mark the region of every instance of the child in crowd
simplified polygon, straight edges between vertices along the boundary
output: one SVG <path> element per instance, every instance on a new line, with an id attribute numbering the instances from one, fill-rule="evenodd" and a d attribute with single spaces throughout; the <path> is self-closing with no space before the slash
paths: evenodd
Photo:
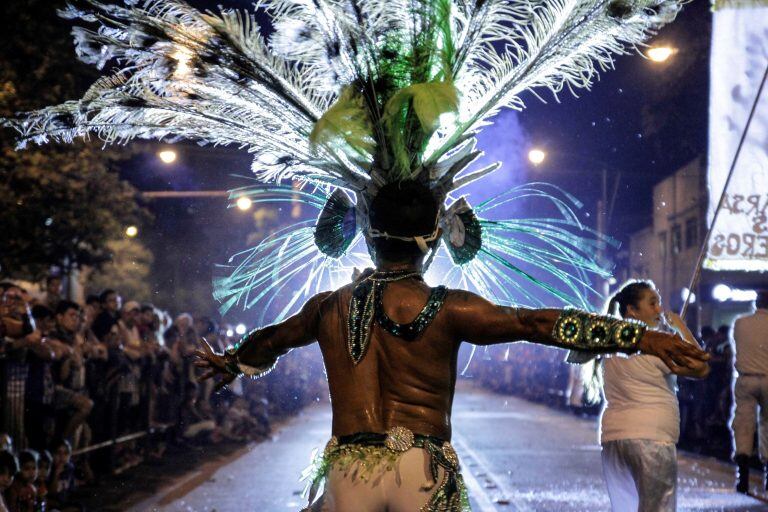
<path id="1" fill-rule="evenodd" d="M 38 509 L 43 511 L 48 510 L 47 505 L 48 483 L 52 462 L 52 458 L 51 454 L 48 450 L 44 450 L 39 453 L 38 468 L 38 474 L 35 482 L 35 486 L 37 490 Z"/>
<path id="2" fill-rule="evenodd" d="M 80 507 L 72 503 L 72 493 L 75 489 L 75 467 L 71 460 L 71 455 L 72 449 L 70 443 L 64 439 L 60 439 L 52 444 L 53 452 L 53 463 L 49 480 L 48 495 L 48 501 L 50 508 L 60 510 L 79 509 Z"/>
<path id="3" fill-rule="evenodd" d="M 37 504 L 37 491 L 34 484 L 37 478 L 39 456 L 37 452 L 33 450 L 24 450 L 19 453 L 18 461 L 20 470 L 16 473 L 13 481 L 6 492 L 6 502 L 9 512 L 35 512 L 35 508 Z"/>
<path id="4" fill-rule="evenodd" d="M 18 471 L 18 462 L 13 453 L 2 449 L 0 452 L 0 512 L 10 512 L 3 497 L 13 482 L 14 476 Z"/>

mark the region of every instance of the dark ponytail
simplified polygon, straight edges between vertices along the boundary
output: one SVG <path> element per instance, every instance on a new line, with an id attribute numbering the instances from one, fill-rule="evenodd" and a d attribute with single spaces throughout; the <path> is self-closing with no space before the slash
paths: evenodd
<path id="1" fill-rule="evenodd" d="M 610 315 L 618 315 L 623 318 L 626 317 L 628 306 L 637 307 L 644 291 L 649 290 L 655 290 L 656 288 L 653 282 L 649 280 L 631 280 L 624 283 L 617 293 L 612 296 L 607 305 L 606 313 Z"/>
<path id="2" fill-rule="evenodd" d="M 624 318 L 630 305 L 637 307 L 642 295 L 645 290 L 655 290 L 655 286 L 651 280 L 631 280 L 624 283 L 620 289 L 608 301 L 606 307 L 606 314 L 615 316 L 618 315 Z M 602 370 L 602 356 L 598 356 L 597 358 L 582 366 L 583 383 L 587 403 L 594 404 L 598 403 L 600 396 L 600 391 L 603 387 Z"/>

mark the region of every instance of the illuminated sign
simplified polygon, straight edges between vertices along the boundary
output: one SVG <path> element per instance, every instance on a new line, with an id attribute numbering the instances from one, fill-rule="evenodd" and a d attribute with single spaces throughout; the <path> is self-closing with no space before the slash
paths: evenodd
<path id="1" fill-rule="evenodd" d="M 724 2 L 713 15 L 713 29 L 710 76 L 709 168 L 708 173 L 709 196 L 708 223 L 712 223 L 717 205 L 768 61 L 768 7 L 755 5 L 733 8 L 744 4 Z M 768 90 L 764 90 L 759 102 L 710 240 L 705 268 L 716 270 L 739 270 L 768 271 Z"/>
<path id="2" fill-rule="evenodd" d="M 768 0 L 716 0 L 712 2 L 713 10 L 750 7 L 761 6 L 768 6 Z"/>

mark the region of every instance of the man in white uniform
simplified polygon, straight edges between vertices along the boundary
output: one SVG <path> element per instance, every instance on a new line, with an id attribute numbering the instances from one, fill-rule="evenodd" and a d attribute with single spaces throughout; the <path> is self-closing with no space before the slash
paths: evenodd
<path id="1" fill-rule="evenodd" d="M 738 465 L 737 492 L 747 493 L 749 489 L 749 460 L 753 451 L 758 406 L 760 410 L 759 447 L 760 460 L 764 465 L 768 460 L 768 289 L 758 293 L 755 313 L 741 316 L 735 320 L 733 332 L 734 364 L 737 374 L 733 390 L 734 396 L 734 406 L 731 425 L 734 442 L 734 460 Z M 768 475 L 766 475 L 766 488 L 768 488 Z"/>

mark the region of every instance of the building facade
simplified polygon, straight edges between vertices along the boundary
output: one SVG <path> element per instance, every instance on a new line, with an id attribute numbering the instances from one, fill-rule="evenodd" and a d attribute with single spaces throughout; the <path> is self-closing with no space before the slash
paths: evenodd
<path id="1" fill-rule="evenodd" d="M 706 238 L 708 193 L 704 157 L 699 157 L 681 168 L 654 187 L 652 224 L 632 234 L 619 275 L 624 278 L 644 278 L 653 280 L 659 288 L 664 307 L 678 313 L 683 305 L 691 278 L 696 268 L 700 250 Z M 727 293 L 735 290 L 747 292 L 768 287 L 768 273 L 704 270 L 694 290 L 695 299 L 690 306 L 686 318 L 690 326 L 698 329 L 703 325 L 717 326 L 730 324 L 734 316 L 750 310 L 749 293 Z"/>

